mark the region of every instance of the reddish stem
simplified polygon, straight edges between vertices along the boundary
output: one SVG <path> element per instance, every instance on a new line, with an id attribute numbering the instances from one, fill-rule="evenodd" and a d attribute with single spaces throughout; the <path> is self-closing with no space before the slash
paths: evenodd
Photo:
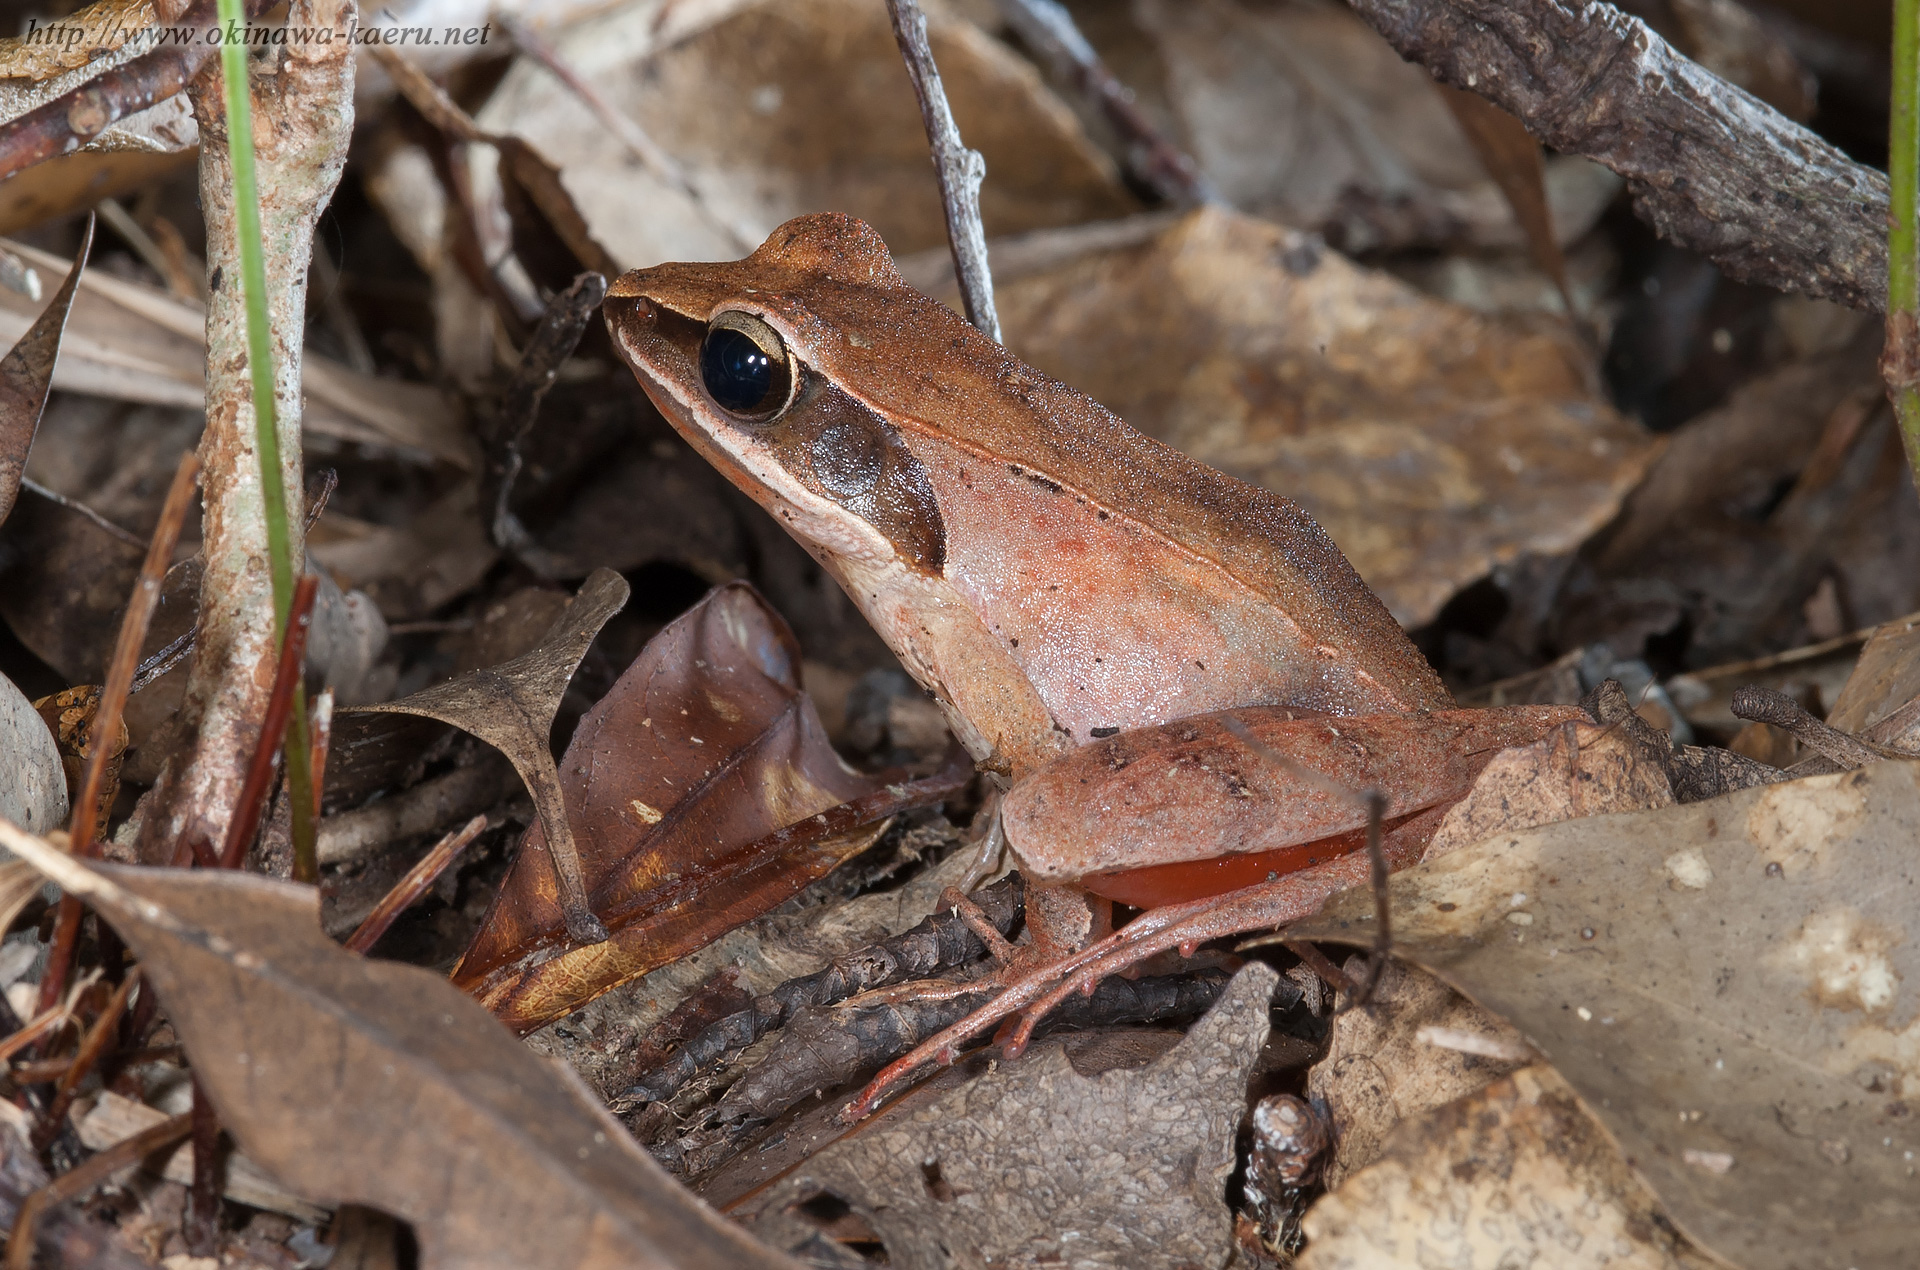
<path id="1" fill-rule="evenodd" d="M 350 951 L 365 954 L 375 945 L 401 913 L 417 901 L 465 847 L 486 827 L 487 817 L 482 814 L 474 817 L 461 828 L 444 836 L 378 903 L 343 945 Z"/>
<path id="2" fill-rule="evenodd" d="M 87 766 L 71 813 L 70 850 L 83 857 L 92 855 L 99 797 L 107 755 L 121 730 L 125 706 L 139 658 L 192 497 L 200 465 L 198 454 L 191 450 L 181 458 L 123 618 L 89 736 Z M 45 1011 L 60 999 L 69 978 L 81 914 L 80 902 L 71 896 L 62 896 L 46 972 L 40 984 L 39 1010 Z"/>
<path id="3" fill-rule="evenodd" d="M 293 701 L 294 690 L 303 672 L 304 652 L 318 579 L 309 573 L 297 581 L 290 609 L 287 633 L 283 642 L 263 724 L 218 862 L 219 868 L 238 869 L 258 830 L 258 819 L 273 780 L 274 761 Z"/>

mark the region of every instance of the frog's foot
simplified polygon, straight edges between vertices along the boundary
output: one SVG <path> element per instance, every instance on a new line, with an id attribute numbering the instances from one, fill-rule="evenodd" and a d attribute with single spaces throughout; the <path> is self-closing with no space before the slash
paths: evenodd
<path id="1" fill-rule="evenodd" d="M 1208 940 L 1279 927 L 1313 913 L 1335 892 L 1369 884 L 1371 867 L 1366 851 L 1356 851 L 1275 879 L 1213 897 L 1150 910 L 1116 932 L 1037 967 L 1029 961 L 1018 977 L 1006 977 L 1003 991 L 974 1013 L 930 1038 L 880 1072 L 841 1114 L 848 1122 L 866 1117 L 894 1090 L 928 1064 L 954 1062 L 960 1046 L 1016 1013 L 1023 1016 L 1003 1048 L 1008 1057 L 1018 1057 L 1045 1016 L 1075 991 L 1090 993 L 1100 981 L 1172 948 L 1187 956 Z M 1391 870 L 1416 862 L 1425 840 L 1411 836 L 1384 844 Z"/>

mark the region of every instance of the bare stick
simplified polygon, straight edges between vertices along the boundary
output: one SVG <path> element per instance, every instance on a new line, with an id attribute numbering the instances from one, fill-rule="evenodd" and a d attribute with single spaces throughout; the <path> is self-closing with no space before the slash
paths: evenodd
<path id="1" fill-rule="evenodd" d="M 1641 21 L 1597 0 L 1350 0 L 1355 10 L 1403 54 L 1454 86 L 1476 92 L 1520 118 L 1536 138 L 1559 151 L 1591 156 L 1627 179 L 1639 215 L 1666 238 L 1703 254 L 1740 281 L 1813 295 L 1856 308 L 1882 310 L 1886 304 L 1888 187 L 1885 177 L 1678 53 Z"/>
<path id="2" fill-rule="evenodd" d="M 192 1108 L 189 1114 L 194 1154 L 192 1181 L 184 1227 L 189 1252 L 196 1257 L 214 1257 L 218 1249 L 218 1219 L 222 1203 L 224 1163 L 220 1154 L 220 1127 L 217 1114 L 200 1081 L 196 1077 L 192 1083 Z"/>
<path id="3" fill-rule="evenodd" d="M 979 208 L 979 192 L 985 176 L 984 157 L 964 145 L 955 122 L 930 47 L 925 17 L 916 0 L 887 0 L 890 17 L 921 112 L 929 140 L 965 314 L 972 325 L 998 343 L 1002 337 L 994 302 L 984 231 Z"/>
<path id="4" fill-rule="evenodd" d="M 1127 169 L 1169 203 L 1184 205 L 1222 202 L 1221 196 L 1195 160 L 1158 129 L 1136 105 L 1133 92 L 1114 75 L 1075 24 L 1070 12 L 1056 0 L 998 0 L 999 10 L 1022 40 L 1051 64 L 1055 74 L 1095 107 L 1125 143 Z"/>
<path id="5" fill-rule="evenodd" d="M 182 40 L 163 40 L 155 51 L 132 59 L 0 126 L 0 179 L 85 145 L 117 120 L 146 109 L 181 92 L 220 45 L 217 39 L 207 38 L 215 25 L 214 0 L 205 0 L 183 15 L 173 29 L 186 35 Z M 249 0 L 248 13 L 255 16 L 266 8 L 265 0 Z"/>
<path id="6" fill-rule="evenodd" d="M 1895 0 L 1889 130 L 1889 170 L 1891 205 L 1888 227 L 1889 266 L 1886 335 L 1881 362 L 1882 373 L 1895 412 L 1912 476 L 1920 484 L 1920 227 L 1915 224 L 1920 208 L 1920 118 L 1916 112 L 1920 88 L 1920 5 L 1914 0 Z"/>
<path id="7" fill-rule="evenodd" d="M 32 1270 L 36 1227 L 44 1210 L 86 1192 L 125 1166 L 185 1139 L 191 1130 L 192 1113 L 183 1113 L 135 1134 L 105 1150 L 28 1196 L 21 1206 L 8 1240 L 7 1270 Z"/>
<path id="8" fill-rule="evenodd" d="M 1854 769 L 1892 757 L 1902 757 L 1901 753 L 1868 744 L 1817 719 L 1787 695 L 1776 690 L 1747 684 L 1735 690 L 1730 701 L 1730 710 L 1737 717 L 1778 727 L 1844 769 Z"/>
<path id="9" fill-rule="evenodd" d="M 83 1038 L 78 1050 L 57 1081 L 54 1096 L 36 1128 L 34 1146 L 43 1150 L 58 1134 L 65 1122 L 79 1083 L 92 1069 L 115 1038 L 118 1025 L 133 991 L 140 981 L 140 972 L 137 966 L 127 973 L 104 1009 Z"/>
<path id="10" fill-rule="evenodd" d="M 139 658 L 192 497 L 199 468 L 199 457 L 191 451 L 182 455 L 124 615 L 89 736 L 87 763 L 70 821 L 70 838 L 78 855 L 92 856 L 100 794 L 108 752 L 121 734 L 125 703 L 131 691 Z M 70 974 L 82 909 L 76 897 L 62 896 L 38 1005 L 43 1011 L 58 1001 Z"/>
<path id="11" fill-rule="evenodd" d="M 379 941 L 399 915 L 417 901 L 459 854 L 487 826 L 487 816 L 483 814 L 475 816 L 459 829 L 445 835 L 380 901 L 345 942 L 344 948 L 365 955 Z"/>

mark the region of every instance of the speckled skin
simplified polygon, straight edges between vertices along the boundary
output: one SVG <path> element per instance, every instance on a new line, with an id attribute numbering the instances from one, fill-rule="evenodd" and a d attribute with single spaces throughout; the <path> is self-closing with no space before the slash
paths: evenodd
<path id="1" fill-rule="evenodd" d="M 1017 778 L 1112 729 L 1133 729 L 1236 706 L 1285 705 L 1344 715 L 1448 708 L 1453 703 L 1435 674 L 1317 523 L 1291 502 L 1231 478 L 1139 433 L 1092 400 L 1020 362 L 946 308 L 905 286 L 880 238 L 861 221 L 829 213 L 790 220 L 746 261 L 664 265 L 627 274 L 610 288 L 605 312 L 617 346 L 658 408 L 692 445 L 774 515 L 836 577 L 916 679 L 933 692 L 974 757 Z M 706 321 L 726 309 L 755 314 L 776 329 L 803 370 L 795 403 L 770 423 L 744 424 L 716 407 L 701 385 L 697 348 Z"/>

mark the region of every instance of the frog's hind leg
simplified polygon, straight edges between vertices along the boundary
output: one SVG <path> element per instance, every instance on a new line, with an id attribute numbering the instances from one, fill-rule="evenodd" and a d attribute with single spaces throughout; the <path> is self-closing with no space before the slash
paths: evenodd
<path id="1" fill-rule="evenodd" d="M 1148 911 L 1114 933 L 1040 966 L 1032 966 L 983 1007 L 932 1037 L 881 1071 L 843 1112 L 844 1119 L 857 1120 L 871 1113 L 894 1089 L 928 1064 L 953 1062 L 961 1045 L 1017 1012 L 1023 1016 L 1005 1046 L 1008 1057 L 1018 1056 L 1046 1015 L 1075 991 L 1089 991 L 1104 978 L 1124 971 L 1161 952 L 1178 948 L 1185 955 L 1206 941 L 1281 926 L 1315 912 L 1334 892 L 1368 884 L 1372 866 L 1365 851 L 1357 851 L 1280 877 L 1217 896 Z M 1391 835 L 1385 845 L 1389 868 L 1398 870 L 1418 860 L 1426 835 Z"/>

